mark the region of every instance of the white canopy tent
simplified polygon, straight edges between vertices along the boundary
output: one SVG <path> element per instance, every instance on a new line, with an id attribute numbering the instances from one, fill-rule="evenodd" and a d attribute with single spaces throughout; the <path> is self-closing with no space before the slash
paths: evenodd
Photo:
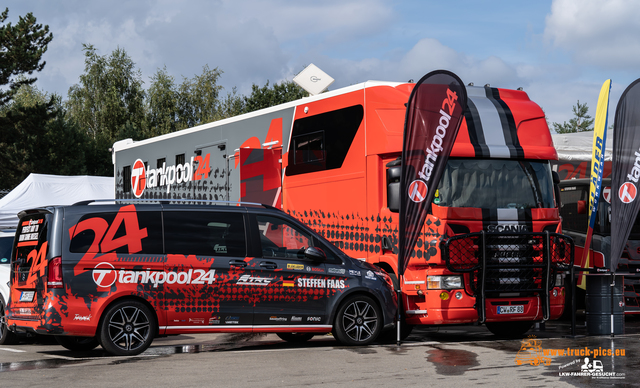
<path id="1" fill-rule="evenodd" d="M 552 134 L 552 139 L 560 161 L 591 161 L 593 144 L 594 131 L 585 131 L 587 132 L 582 132 L 563 134 Z M 613 144 L 613 130 L 608 128 L 607 132 L 605 148 L 605 161 L 611 161 Z"/>
<path id="2" fill-rule="evenodd" d="M 28 209 L 52 205 L 68 205 L 85 200 L 106 199 L 113 199 L 115 195 L 114 177 L 80 176 L 64 176 L 37 174 L 32 173 L 20 184 L 0 200 L 0 229 L 13 228 L 17 227 L 18 221 L 17 212 Z"/>

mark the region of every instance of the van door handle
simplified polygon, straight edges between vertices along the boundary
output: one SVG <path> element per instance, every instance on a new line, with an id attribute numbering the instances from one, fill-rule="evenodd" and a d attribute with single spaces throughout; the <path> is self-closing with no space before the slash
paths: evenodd
<path id="1" fill-rule="evenodd" d="M 259 266 L 267 269 L 273 269 L 277 268 L 277 264 L 273 262 L 261 262 Z"/>
<path id="2" fill-rule="evenodd" d="M 246 267 L 247 265 L 248 264 L 244 261 L 240 260 L 230 260 L 229 262 L 229 266 L 235 266 Z"/>

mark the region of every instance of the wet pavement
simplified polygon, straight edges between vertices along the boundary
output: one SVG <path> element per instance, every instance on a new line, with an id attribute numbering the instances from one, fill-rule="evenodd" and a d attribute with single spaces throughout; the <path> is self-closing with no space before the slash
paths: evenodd
<path id="1" fill-rule="evenodd" d="M 588 336 L 583 313 L 577 317 L 576 336 L 571 336 L 571 323 L 565 320 L 549 322 L 529 331 L 523 340 L 497 337 L 481 325 L 463 325 L 416 328 L 401 346 L 397 347 L 393 341 L 365 347 L 345 347 L 338 344 L 331 335 L 318 336 L 304 344 L 286 343 L 273 334 L 218 334 L 184 335 L 156 339 L 147 351 L 136 357 L 110 357 L 100 348 L 86 352 L 69 352 L 52 341 L 34 341 L 12 346 L 0 346 L 0 386 L 50 386 L 49 378 L 59 385 L 71 384 L 79 378 L 90 378 L 94 386 L 124 386 L 135 381 L 150 385 L 201 386 L 203 376 L 211 380 L 211 386 L 248 386 L 258 382 L 261 386 L 340 385 L 347 382 L 350 386 L 429 385 L 448 386 L 489 385 L 493 387 L 536 386 L 640 386 L 640 380 L 635 377 L 640 366 L 640 317 L 626 316 L 624 334 Z M 109 379 L 114 374 L 131 374 L 127 384 Z M 217 372 L 213 375 L 207 374 L 208 367 L 214 365 Z"/>

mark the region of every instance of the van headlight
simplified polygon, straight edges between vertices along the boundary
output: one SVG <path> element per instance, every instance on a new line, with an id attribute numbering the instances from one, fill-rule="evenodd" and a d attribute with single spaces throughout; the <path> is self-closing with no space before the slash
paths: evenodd
<path id="1" fill-rule="evenodd" d="M 458 275 L 435 275 L 427 277 L 427 289 L 458 289 L 463 288 L 462 281 L 462 277 Z"/>

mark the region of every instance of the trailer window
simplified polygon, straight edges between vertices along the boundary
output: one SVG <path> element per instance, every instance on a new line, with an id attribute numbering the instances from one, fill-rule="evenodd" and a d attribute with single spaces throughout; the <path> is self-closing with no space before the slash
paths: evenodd
<path id="1" fill-rule="evenodd" d="M 123 176 L 122 174 L 123 182 L 123 192 L 126 193 L 131 193 L 131 166 L 124 166 L 123 169 Z"/>
<path id="2" fill-rule="evenodd" d="M 289 151 L 288 164 L 286 171 L 287 176 L 334 169 L 341 167 L 363 119 L 364 113 L 362 105 L 353 106 L 296 120 L 293 125 L 291 147 Z"/>

